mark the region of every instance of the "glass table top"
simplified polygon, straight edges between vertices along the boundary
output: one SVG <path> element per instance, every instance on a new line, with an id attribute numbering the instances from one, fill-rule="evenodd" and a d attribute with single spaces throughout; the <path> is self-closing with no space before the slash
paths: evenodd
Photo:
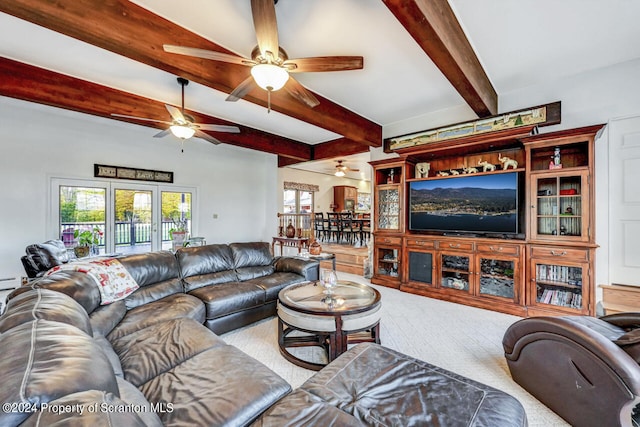
<path id="1" fill-rule="evenodd" d="M 371 309 L 380 303 L 380 293 L 370 286 L 348 281 L 338 281 L 337 285 L 329 292 L 317 281 L 288 286 L 279 292 L 279 302 L 286 307 L 297 311 L 314 314 L 352 314 Z"/>

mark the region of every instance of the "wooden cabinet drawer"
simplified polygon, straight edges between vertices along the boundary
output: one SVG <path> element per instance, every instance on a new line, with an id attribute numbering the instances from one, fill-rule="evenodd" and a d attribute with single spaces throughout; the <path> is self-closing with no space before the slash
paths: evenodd
<path id="1" fill-rule="evenodd" d="M 511 244 L 502 244 L 498 242 L 489 244 L 485 243 L 479 243 L 477 246 L 477 250 L 480 252 L 485 252 L 495 254 L 513 255 L 517 256 L 520 252 L 520 246 Z"/>
<path id="2" fill-rule="evenodd" d="M 433 240 L 427 240 L 419 238 L 407 238 L 406 241 L 406 245 L 412 247 L 417 247 L 421 248 L 434 249 L 435 247 L 435 241 Z"/>
<path id="3" fill-rule="evenodd" d="M 385 245 L 383 244 L 394 245 L 401 245 L 401 237 L 397 237 L 377 236 L 375 238 L 375 244 L 380 244 Z"/>
<path id="4" fill-rule="evenodd" d="M 444 250 L 453 250 L 474 251 L 474 242 L 448 241 L 439 241 L 439 249 Z"/>
<path id="5" fill-rule="evenodd" d="M 540 257 L 549 258 L 566 259 L 580 261 L 588 261 L 589 257 L 589 251 L 586 249 L 581 249 L 558 247 L 549 247 L 531 246 L 531 258 L 538 258 Z"/>

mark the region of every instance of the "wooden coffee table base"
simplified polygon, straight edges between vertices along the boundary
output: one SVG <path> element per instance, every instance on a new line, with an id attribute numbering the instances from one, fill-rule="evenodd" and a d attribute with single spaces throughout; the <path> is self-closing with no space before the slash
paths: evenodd
<path id="1" fill-rule="evenodd" d="M 340 327 L 334 332 L 319 332 L 292 326 L 286 323 L 279 317 L 278 320 L 278 343 L 280 352 L 285 359 L 298 366 L 308 369 L 317 371 L 323 368 L 327 364 L 308 361 L 295 356 L 288 350 L 289 348 L 312 347 L 321 347 L 327 356 L 328 364 L 334 360 L 348 349 L 348 345 L 363 342 L 374 342 L 380 344 L 380 328 L 379 321 L 361 330 L 353 331 L 343 331 Z M 306 335 L 301 335 L 291 336 L 292 332 L 303 332 Z M 338 316 L 336 323 L 342 323 Z"/>

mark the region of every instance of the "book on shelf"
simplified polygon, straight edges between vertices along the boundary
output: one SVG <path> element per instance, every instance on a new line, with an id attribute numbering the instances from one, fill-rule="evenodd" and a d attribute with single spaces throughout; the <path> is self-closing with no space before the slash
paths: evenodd
<path id="1" fill-rule="evenodd" d="M 542 293 L 538 298 L 538 302 L 559 306 L 561 306 L 579 309 L 582 308 L 582 295 L 578 293 L 567 291 L 551 289 L 544 289 Z"/>

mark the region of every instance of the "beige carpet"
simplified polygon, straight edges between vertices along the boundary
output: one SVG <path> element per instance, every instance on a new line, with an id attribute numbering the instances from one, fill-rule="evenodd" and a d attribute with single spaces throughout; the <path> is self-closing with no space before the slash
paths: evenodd
<path id="1" fill-rule="evenodd" d="M 382 295 L 381 341 L 383 345 L 504 391 L 517 398 L 525 408 L 530 426 L 567 426 L 568 424 L 521 388 L 511 378 L 503 354 L 501 340 L 508 326 L 521 318 L 504 314 L 409 294 L 385 287 L 373 285 Z M 226 342 L 237 347 L 262 362 L 289 382 L 294 389 L 315 373 L 289 363 L 279 353 L 277 345 L 277 322 L 274 317 L 223 335 Z M 338 273 L 340 279 L 370 284 L 364 277 L 344 273 Z"/>

